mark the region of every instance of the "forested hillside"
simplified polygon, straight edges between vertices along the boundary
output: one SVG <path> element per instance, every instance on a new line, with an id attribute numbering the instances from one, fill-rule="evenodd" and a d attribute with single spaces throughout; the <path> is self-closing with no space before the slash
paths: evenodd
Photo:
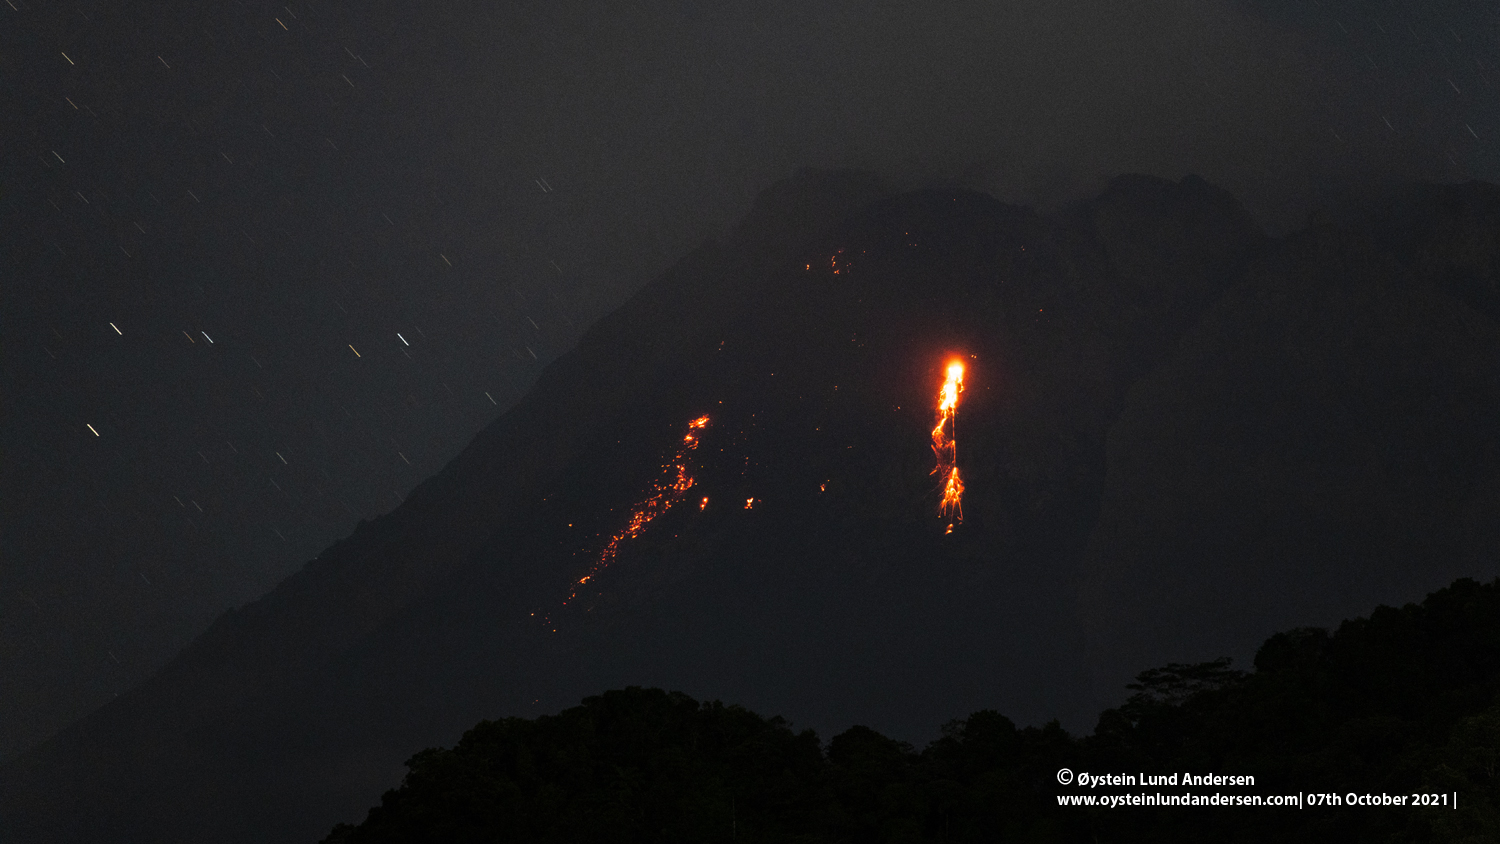
<path id="1" fill-rule="evenodd" d="M 1417 605 L 1383 607 L 1336 630 L 1302 629 L 1276 634 L 1261 646 L 1252 672 L 1235 671 L 1225 660 L 1195 665 L 1171 665 L 1141 674 L 1127 703 L 1103 713 L 1092 735 L 1072 736 L 1055 723 L 1021 729 L 999 712 L 981 711 L 943 726 L 942 737 L 921 751 L 857 725 L 822 744 L 813 732 L 721 702 L 700 703 L 682 694 L 635 687 L 604 693 L 555 716 L 482 722 L 453 749 L 428 749 L 411 758 L 407 778 L 358 826 L 337 826 L 323 844 L 406 842 L 1015 841 L 1500 841 L 1500 584 L 1461 580 Z M 1135 794 L 1302 795 L 1304 807 L 1060 807 L 1058 796 Z M 1057 783 L 1060 768 L 1076 772 L 1254 776 L 1255 786 L 1160 786 L 1087 788 Z M 1312 806 L 1308 794 L 1334 794 L 1345 804 L 1348 794 L 1457 795 L 1457 807 Z"/>

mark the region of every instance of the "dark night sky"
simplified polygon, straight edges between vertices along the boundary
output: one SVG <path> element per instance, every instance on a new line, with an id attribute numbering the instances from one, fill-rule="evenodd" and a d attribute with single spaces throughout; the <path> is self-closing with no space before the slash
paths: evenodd
<path id="1" fill-rule="evenodd" d="M 1297 225 L 1314 206 L 1355 207 L 1364 195 L 1407 180 L 1500 179 L 1500 155 L 1488 139 L 1500 132 L 1500 34 L 1494 2 L 1260 2 L 1036 0 L 1003 3 L 775 2 L 744 9 L 713 2 L 290 2 L 132 3 L 5 0 L 0 10 L 0 691 L 0 759 L 11 756 L 148 675 L 224 609 L 254 599 L 362 520 L 389 510 L 517 398 L 580 331 L 705 237 L 731 227 L 758 191 L 801 165 L 872 167 L 904 187 L 942 180 L 975 186 L 1004 200 L 1056 207 L 1129 170 L 1178 178 L 1193 171 L 1235 193 L 1273 234 Z"/>

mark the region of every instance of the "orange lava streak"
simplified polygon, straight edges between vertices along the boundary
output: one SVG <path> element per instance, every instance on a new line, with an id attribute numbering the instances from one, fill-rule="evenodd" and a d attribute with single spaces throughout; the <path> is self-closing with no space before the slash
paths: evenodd
<path id="1" fill-rule="evenodd" d="M 961 499 L 964 488 L 956 463 L 955 417 L 960 395 L 963 391 L 964 364 L 955 360 L 949 363 L 946 372 L 946 379 L 939 393 L 937 408 L 937 420 L 932 432 L 932 446 L 937 463 L 932 473 L 943 478 L 943 495 L 939 510 L 940 515 L 945 518 L 953 515 L 960 523 L 962 519 Z M 953 529 L 950 523 L 949 532 Z"/>
<path id="2" fill-rule="evenodd" d="M 700 444 L 697 432 L 709 424 L 710 418 L 706 415 L 690 421 L 688 430 L 667 469 L 667 474 L 654 483 L 650 495 L 634 506 L 626 526 L 612 536 L 589 571 L 575 582 L 564 605 L 574 599 L 580 589 L 616 559 L 621 544 L 626 540 L 638 537 L 652 521 L 681 501 L 695 482 L 689 473 L 688 457 Z M 700 509 L 706 508 L 707 498 L 703 498 Z"/>

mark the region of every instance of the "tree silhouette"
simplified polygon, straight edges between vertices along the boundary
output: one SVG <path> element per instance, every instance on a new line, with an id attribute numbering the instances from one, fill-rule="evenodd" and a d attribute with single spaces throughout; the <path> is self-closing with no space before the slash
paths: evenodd
<path id="1" fill-rule="evenodd" d="M 1460 580 L 1418 605 L 1379 608 L 1367 618 L 1347 621 L 1336 630 L 1298 629 L 1274 635 L 1258 650 L 1253 673 L 1235 670 L 1228 659 L 1165 666 L 1140 673 L 1121 707 L 1103 712 L 1092 736 L 1071 736 L 1056 723 L 1023 729 L 993 710 L 944 724 L 941 737 L 921 751 L 863 726 L 852 727 L 823 746 L 811 731 L 794 732 L 785 720 L 657 689 L 630 688 L 604 693 L 555 716 L 482 722 L 451 749 L 428 749 L 413 756 L 402 787 L 387 793 L 362 824 L 335 827 L 324 844 L 384 842 L 602 842 L 1233 841 L 1500 842 L 1500 584 Z M 1084 793 L 1057 783 L 1056 771 L 1063 767 L 1096 772 L 1210 773 L 1254 776 L 1255 787 L 1191 789 L 1263 796 L 1315 792 L 1445 796 L 1438 807 L 1233 808 L 1149 807 L 1118 809 L 1059 805 L 1058 795 Z M 1153 791 L 1149 786 L 1093 791 L 1097 794 Z"/>

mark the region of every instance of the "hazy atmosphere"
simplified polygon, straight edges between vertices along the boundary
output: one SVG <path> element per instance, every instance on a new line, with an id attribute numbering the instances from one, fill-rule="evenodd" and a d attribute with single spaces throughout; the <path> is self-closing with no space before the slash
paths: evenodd
<path id="1" fill-rule="evenodd" d="M 0 518 L 0 760 L 9 761 L 151 676 L 228 609 L 256 600 L 364 522 L 389 512 L 526 394 L 547 364 L 574 347 L 585 330 L 707 239 L 728 237 L 762 191 L 806 167 L 873 170 L 889 191 L 967 188 L 1066 219 L 1122 173 L 1199 178 L 1233 195 L 1266 234 L 1279 237 L 1315 219 L 1342 221 L 1417 182 L 1499 181 L 1500 20 L 1492 3 L 1022 0 L 1018 2 L 774 2 L 734 8 L 719 3 L 463 2 L 127 4 L 10 0 L 0 11 Z M 1392 603 L 1418 599 L 1440 584 L 1390 578 Z"/>

